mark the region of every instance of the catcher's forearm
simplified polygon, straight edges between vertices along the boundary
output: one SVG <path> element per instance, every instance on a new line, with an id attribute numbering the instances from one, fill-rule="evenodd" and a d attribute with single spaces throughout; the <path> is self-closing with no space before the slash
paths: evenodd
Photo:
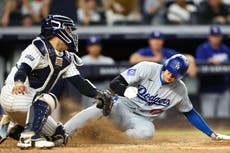
<path id="1" fill-rule="evenodd" d="M 96 88 L 87 80 L 82 77 L 83 76 L 78 75 L 76 76 L 71 77 L 66 79 L 71 82 L 80 92 L 82 94 L 89 97 L 94 98 L 96 97 L 98 93 Z"/>
<path id="2" fill-rule="evenodd" d="M 191 111 L 184 113 L 184 114 L 193 126 L 194 126 L 198 129 L 200 130 L 207 135 L 210 136 L 214 133 L 213 131 L 208 125 L 197 111 L 193 108 Z"/>
<path id="3" fill-rule="evenodd" d="M 18 68 L 17 66 L 18 70 L 15 74 L 14 79 L 15 82 L 21 80 L 19 81 L 25 82 L 27 76 L 32 70 L 32 69 L 29 65 L 25 63 L 21 63 L 21 64 Z"/>
<path id="4" fill-rule="evenodd" d="M 124 96 L 124 93 L 128 86 L 128 84 L 124 78 L 120 75 L 119 75 L 110 82 L 110 88 L 114 93 L 119 95 L 120 96 Z"/>

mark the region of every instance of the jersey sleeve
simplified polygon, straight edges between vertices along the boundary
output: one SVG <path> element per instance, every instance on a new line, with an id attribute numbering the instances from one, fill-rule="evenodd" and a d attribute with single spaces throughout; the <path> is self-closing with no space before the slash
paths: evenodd
<path id="1" fill-rule="evenodd" d="M 20 65 L 21 63 L 25 63 L 29 65 L 32 69 L 32 70 L 38 65 L 41 58 L 41 54 L 37 51 L 37 48 L 33 45 L 32 44 L 30 45 L 23 51 L 19 60 L 19 61 L 16 63 Z"/>
<path id="2" fill-rule="evenodd" d="M 183 94 L 182 99 L 177 105 L 177 108 L 179 111 L 185 113 L 183 112 L 188 112 L 193 109 L 193 106 L 188 96 L 188 93 L 186 88 L 184 84 L 183 87 L 184 88 L 180 91 L 184 91 L 184 92 L 180 94 Z"/>
<path id="3" fill-rule="evenodd" d="M 113 65 L 114 63 L 115 65 L 115 61 L 111 58 L 108 57 L 107 60 L 107 64 Z"/>
<path id="4" fill-rule="evenodd" d="M 146 50 L 142 48 L 138 50 L 137 51 L 136 53 L 143 56 L 148 56 L 146 54 Z"/>
<path id="5" fill-rule="evenodd" d="M 205 54 L 205 48 L 203 46 L 199 46 L 196 51 L 196 60 L 200 60 L 201 61 L 206 60 L 210 57 L 206 57 L 208 56 Z"/>
<path id="6" fill-rule="evenodd" d="M 80 73 L 77 69 L 76 65 L 72 62 L 65 73 L 63 74 L 62 78 L 68 78 L 74 76 L 81 74 Z"/>
<path id="7" fill-rule="evenodd" d="M 125 80 L 126 80 L 128 84 L 132 84 L 140 81 L 146 77 L 147 75 L 151 73 L 151 69 L 147 67 L 151 66 L 148 63 L 150 62 L 141 62 L 137 64 L 121 73 L 121 74 Z"/>

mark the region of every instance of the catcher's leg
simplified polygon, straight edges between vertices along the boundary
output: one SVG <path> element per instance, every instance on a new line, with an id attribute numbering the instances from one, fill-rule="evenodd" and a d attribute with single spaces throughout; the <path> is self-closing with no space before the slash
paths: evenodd
<path id="1" fill-rule="evenodd" d="M 64 128 L 69 135 L 72 135 L 77 129 L 82 128 L 89 119 L 98 119 L 103 116 L 102 111 L 102 110 L 97 108 L 96 105 L 92 105 L 94 106 L 89 107 L 86 109 L 85 109 L 78 113 L 69 120 L 64 124 Z"/>
<path id="2" fill-rule="evenodd" d="M 9 136 L 15 139 L 18 139 L 18 135 L 19 135 L 23 128 L 21 127 L 25 125 L 27 111 L 31 104 L 33 99 L 34 95 L 32 90 L 28 89 L 28 94 L 24 95 L 12 95 L 12 90 L 13 86 L 11 85 L 6 85 L 2 88 L 1 93 L 1 104 L 4 111 L 7 115 L 6 115 L 2 118 L 1 125 L 2 125 L 0 130 L 1 132 L 1 134 L 0 134 L 3 140 L 7 138 L 7 136 Z M 11 130 L 13 126 L 13 130 L 11 132 Z"/>
<path id="3" fill-rule="evenodd" d="M 55 144 L 52 142 L 48 141 L 44 138 L 41 136 L 41 132 L 42 128 L 46 121 L 48 117 L 53 111 L 55 108 L 57 104 L 57 100 L 55 96 L 51 94 L 42 94 L 38 96 L 37 96 L 30 107 L 28 112 L 27 117 L 25 129 L 21 134 L 20 140 L 17 146 L 21 148 L 37 147 L 38 148 L 47 148 L 54 147 Z"/>
<path id="4" fill-rule="evenodd" d="M 7 138 L 9 134 L 9 131 L 10 121 L 11 123 L 10 119 L 8 115 L 3 115 L 0 123 L 0 144 L 4 142 Z"/>
<path id="5" fill-rule="evenodd" d="M 8 115 L 3 115 L 3 117 L 0 124 L 0 144 L 4 142 L 7 138 L 8 137 L 13 138 L 15 140 L 19 140 L 21 132 L 23 132 L 24 129 L 25 128 L 20 125 L 11 121 Z"/>
<path id="6" fill-rule="evenodd" d="M 14 122 L 18 123 L 12 132 L 6 134 L 13 138 L 17 140 L 18 139 L 20 134 L 23 130 L 23 128 L 25 125 L 26 120 L 27 116 L 27 112 L 31 105 L 34 97 L 35 92 L 34 89 L 28 88 L 28 94 L 24 95 L 12 95 L 12 90 L 13 86 L 11 85 L 6 85 L 2 88 L 1 95 L 1 104 L 4 110 L 13 122 Z M 63 127 L 62 125 L 56 123 L 52 118 L 48 118 L 47 121 L 44 126 L 44 129 L 42 129 L 42 133 L 47 136 L 51 136 L 51 137 L 55 136 L 55 138 L 60 134 L 64 135 L 63 132 L 60 127 L 64 128 Z M 66 142 L 66 137 L 63 142 L 63 143 Z M 54 98 L 56 102 L 56 99 L 54 95 L 53 95 Z M 53 100 L 51 98 L 51 104 Z M 53 139 L 53 140 L 57 140 L 58 139 Z"/>
<path id="7" fill-rule="evenodd" d="M 26 116 L 28 109 L 32 103 L 34 95 L 33 90 L 32 91 L 29 87 L 28 92 L 28 94 L 24 95 L 18 94 L 20 95 L 13 95 L 12 92 L 13 85 L 6 85 L 2 88 L 1 95 L 1 104 L 4 111 L 9 117 L 12 121 L 18 123 L 22 126 L 25 126 Z"/>

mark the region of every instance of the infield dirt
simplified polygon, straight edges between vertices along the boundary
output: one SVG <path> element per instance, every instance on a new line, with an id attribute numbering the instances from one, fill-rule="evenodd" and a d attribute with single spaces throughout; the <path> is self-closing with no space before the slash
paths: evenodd
<path id="1" fill-rule="evenodd" d="M 7 141 L 0 145 L 0 152 L 11 153 L 17 153 L 21 152 L 26 153 L 90 153 L 186 153 L 230 153 L 230 141 L 213 141 L 199 131 L 193 129 L 189 130 L 171 129 L 156 130 L 156 133 L 153 139 L 147 140 L 135 140 L 126 136 L 116 128 L 115 128 L 113 124 L 106 119 L 101 120 L 96 122 L 90 121 L 87 126 L 80 130 L 70 139 L 69 143 L 66 147 L 62 147 L 45 150 L 35 149 L 25 150 L 21 150 L 16 147 L 16 141 L 9 139 Z M 226 134 L 230 133 L 230 131 L 225 131 Z"/>

